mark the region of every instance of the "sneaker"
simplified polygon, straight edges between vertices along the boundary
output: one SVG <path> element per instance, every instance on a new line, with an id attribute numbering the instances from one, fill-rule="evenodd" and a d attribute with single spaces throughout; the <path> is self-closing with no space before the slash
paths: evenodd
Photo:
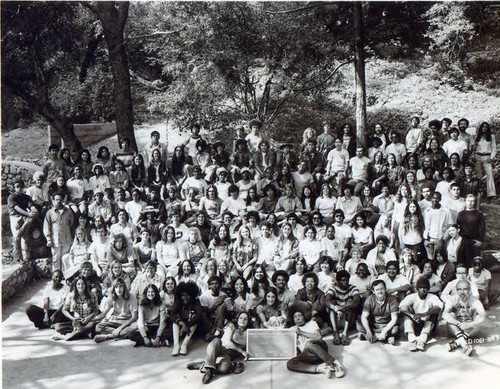
<path id="1" fill-rule="evenodd" d="M 392 337 L 388 337 L 387 342 L 390 345 L 394 346 L 395 344 L 395 337 L 391 336 Z"/>
<path id="2" fill-rule="evenodd" d="M 179 354 L 180 348 L 179 344 L 175 344 L 172 350 L 172 351 L 171 355 L 174 356 L 178 356 Z"/>
<path id="3" fill-rule="evenodd" d="M 418 350 L 417 346 L 416 341 L 411 341 L 413 342 L 409 342 L 409 351 L 414 352 Z"/>
<path id="4" fill-rule="evenodd" d="M 467 345 L 463 348 L 463 352 L 466 356 L 470 357 L 472 355 L 473 351 L 474 350 L 472 345 L 469 344 Z"/>
<path id="5" fill-rule="evenodd" d="M 334 371 L 334 367 L 326 365 L 323 369 L 323 374 L 327 377 L 325 378 L 331 379 L 333 375 Z"/>
<path id="6" fill-rule="evenodd" d="M 187 345 L 184 341 L 180 347 L 179 354 L 182 355 L 187 355 Z"/>
<path id="7" fill-rule="evenodd" d="M 448 343 L 448 350 L 449 352 L 453 351 L 458 348 L 458 344 L 453 340 L 449 342 Z"/>
<path id="8" fill-rule="evenodd" d="M 338 361 L 334 361 L 334 368 L 335 376 L 336 378 L 340 378 L 344 377 L 345 373 L 345 371 L 342 365 Z"/>
<path id="9" fill-rule="evenodd" d="M 205 374 L 203 375 L 202 382 L 203 384 L 207 384 L 210 382 L 214 375 L 214 373 L 213 369 L 207 368 Z"/>
<path id="10" fill-rule="evenodd" d="M 425 348 L 426 344 L 424 342 L 420 341 L 416 344 L 418 345 L 416 346 L 418 350 L 423 352 L 424 350 L 425 352 Z"/>
<path id="11" fill-rule="evenodd" d="M 99 343 L 104 341 L 108 338 L 106 337 L 108 336 L 101 334 L 94 336 L 94 341 L 97 343 Z"/>

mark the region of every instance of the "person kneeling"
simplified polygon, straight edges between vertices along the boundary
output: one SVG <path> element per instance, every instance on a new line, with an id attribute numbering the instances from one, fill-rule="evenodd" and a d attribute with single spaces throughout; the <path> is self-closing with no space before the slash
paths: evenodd
<path id="1" fill-rule="evenodd" d="M 322 340 L 320 329 L 316 321 L 311 319 L 311 310 L 309 304 L 301 302 L 294 302 L 289 307 L 289 317 L 292 318 L 294 324 L 291 328 L 296 330 L 297 336 L 297 341 L 298 355 L 287 362 L 287 368 L 291 371 L 315 374 L 325 374 L 329 379 L 334 374 L 338 379 L 345 375 L 344 369 L 340 362 L 335 360 L 333 356 L 329 354 L 326 342 Z"/>
<path id="2" fill-rule="evenodd" d="M 420 278 L 416 285 L 417 293 L 413 293 L 404 298 L 400 305 L 400 310 L 404 317 L 404 330 L 408 337 L 410 351 L 424 351 L 429 335 L 436 325 L 439 315 L 443 308 L 443 302 L 435 295 L 429 293 L 430 285 L 428 278 Z M 416 336 L 416 332 L 420 332 L 420 336 Z"/>

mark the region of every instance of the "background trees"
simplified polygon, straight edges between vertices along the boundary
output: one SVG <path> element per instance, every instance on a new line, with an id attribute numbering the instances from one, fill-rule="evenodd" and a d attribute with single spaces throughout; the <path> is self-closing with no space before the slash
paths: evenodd
<path id="1" fill-rule="evenodd" d="M 65 142 L 77 152 L 79 143 L 72 133 L 72 123 L 116 119 L 119 135 L 133 139 L 133 123 L 145 120 L 166 120 L 182 129 L 197 121 L 217 135 L 237 123 L 257 116 L 266 123 L 265 127 L 277 140 L 292 140 L 307 126 L 319 127 L 322 121 L 328 120 L 340 127 L 343 122 L 359 123 L 363 119 L 355 117 L 354 61 L 355 36 L 353 3 L 255 2 L 164 2 L 142 3 L 106 2 L 74 3 L 52 2 L 8 2 L 2 4 L 2 104 L 28 121 L 33 120 L 31 112 L 35 112 L 59 130 Z M 405 117 L 425 108 L 417 102 L 407 100 L 390 89 L 396 80 L 409 80 L 417 74 L 438 85 L 445 83 L 458 91 L 479 90 L 494 94 L 499 82 L 500 65 L 496 59 L 500 28 L 497 8 L 486 3 L 369 2 L 359 4 L 363 34 L 363 52 L 366 59 L 368 130 L 375 121 L 382 121 L 391 128 L 403 129 Z M 17 125 L 16 115 L 2 114 L 2 124 Z M 396 110 L 392 104 L 394 99 L 403 100 Z"/>

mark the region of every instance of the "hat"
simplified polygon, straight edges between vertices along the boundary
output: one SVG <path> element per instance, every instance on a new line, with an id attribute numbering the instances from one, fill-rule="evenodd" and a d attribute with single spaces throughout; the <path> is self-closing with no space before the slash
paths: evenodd
<path id="1" fill-rule="evenodd" d="M 218 169 L 217 167 L 216 174 L 219 175 L 222 173 L 224 173 L 228 174 L 228 170 L 227 169 L 223 167 L 219 167 Z"/>
<path id="2" fill-rule="evenodd" d="M 43 172 L 41 171 L 36 171 L 33 175 L 33 180 L 35 181 L 39 179 L 45 180 L 45 176 Z"/>
<path id="3" fill-rule="evenodd" d="M 280 148 L 278 149 L 282 150 L 286 147 L 293 148 L 293 146 L 289 143 L 284 143 L 278 147 Z"/>
<path id="4" fill-rule="evenodd" d="M 247 167 L 243 167 L 245 168 L 242 168 L 240 172 L 241 172 L 242 175 L 245 171 L 246 172 L 250 174 L 251 174 L 251 172 L 249 168 Z"/>
<path id="5" fill-rule="evenodd" d="M 104 193 L 102 189 L 100 188 L 96 188 L 94 191 L 94 196 L 98 194 L 104 195 Z"/>
<path id="6" fill-rule="evenodd" d="M 98 167 L 100 167 L 104 172 L 104 168 L 102 164 L 101 163 L 97 163 L 93 165 L 92 170 L 94 172 L 96 171 L 94 170 Z"/>
<path id="7" fill-rule="evenodd" d="M 145 207 L 145 209 L 141 212 L 144 213 L 152 213 L 159 212 L 159 210 L 153 206 L 149 205 Z"/>
<path id="8" fill-rule="evenodd" d="M 252 119 L 249 123 L 249 127 L 258 126 L 258 127 L 262 127 L 263 123 L 258 119 Z"/>

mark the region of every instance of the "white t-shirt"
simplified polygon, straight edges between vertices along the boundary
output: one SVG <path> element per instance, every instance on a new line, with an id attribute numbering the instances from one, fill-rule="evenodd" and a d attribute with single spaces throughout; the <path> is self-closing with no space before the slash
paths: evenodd
<path id="1" fill-rule="evenodd" d="M 350 159 L 350 163 L 352 175 L 352 179 L 359 181 L 368 181 L 368 168 L 371 162 L 370 159 L 364 156 L 360 158 L 356 156 Z"/>
<path id="2" fill-rule="evenodd" d="M 300 330 L 304 332 L 316 334 L 320 334 L 320 330 L 318 325 L 316 321 L 312 320 L 308 321 L 304 325 L 299 327 Z M 311 340 L 311 339 L 303 335 L 299 334 L 297 336 L 297 346 L 299 350 L 303 352 L 307 343 Z M 297 330 L 297 325 L 290 328 L 293 329 Z"/>
<path id="3" fill-rule="evenodd" d="M 468 272 L 468 277 L 472 284 L 476 286 L 478 290 L 486 290 L 488 281 L 492 279 L 491 273 L 490 271 L 486 269 L 482 269 L 481 273 L 480 273 L 479 277 L 475 277 L 474 274 L 473 268 L 470 268 Z"/>
<path id="4" fill-rule="evenodd" d="M 425 299 L 421 299 L 417 293 L 412 293 L 403 299 L 400 304 L 400 309 L 408 311 L 411 313 L 416 314 L 427 312 L 429 309 L 436 308 L 442 309 L 444 305 L 442 301 L 435 295 L 431 293 L 428 293 Z M 425 316 L 421 318 L 424 320 L 429 320 L 430 315 Z"/>

